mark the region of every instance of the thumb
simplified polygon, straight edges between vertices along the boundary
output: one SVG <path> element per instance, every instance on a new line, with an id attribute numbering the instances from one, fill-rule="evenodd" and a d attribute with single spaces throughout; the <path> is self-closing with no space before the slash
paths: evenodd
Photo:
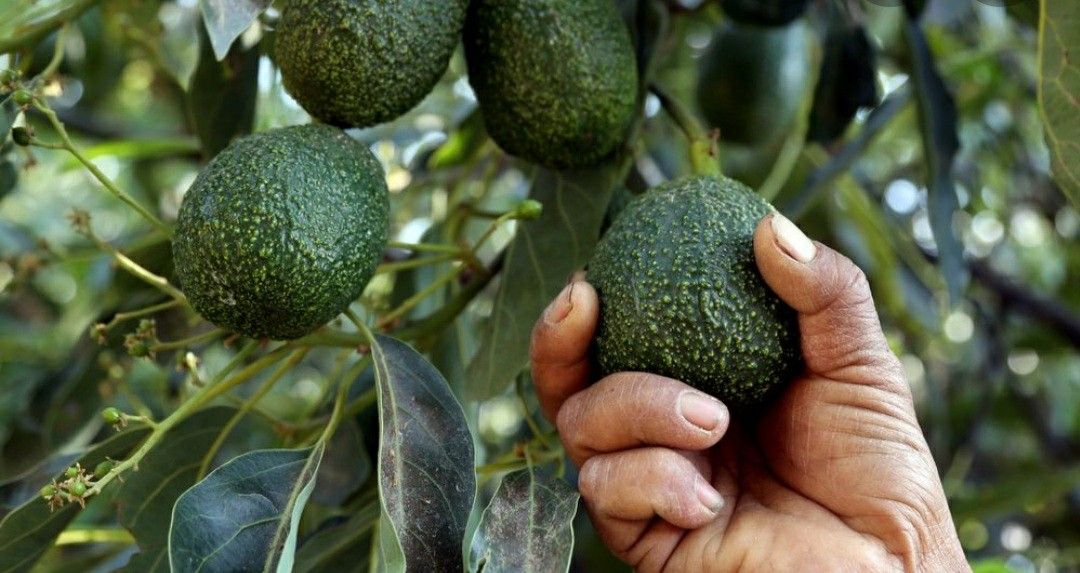
<path id="1" fill-rule="evenodd" d="M 802 231 L 783 215 L 775 212 L 760 221 L 754 236 L 754 252 L 758 267 L 766 283 L 778 296 L 798 312 L 803 357 L 807 367 L 813 373 L 854 382 L 863 375 L 871 375 L 879 383 L 881 370 L 894 370 L 898 362 L 888 346 L 880 324 L 866 277 L 862 270 L 849 259 L 826 246 L 810 240 Z"/>

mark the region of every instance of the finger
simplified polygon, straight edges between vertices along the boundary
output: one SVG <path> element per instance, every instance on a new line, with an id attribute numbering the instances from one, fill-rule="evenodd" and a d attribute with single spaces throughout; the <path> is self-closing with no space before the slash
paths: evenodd
<path id="1" fill-rule="evenodd" d="M 809 370 L 818 374 L 829 376 L 852 369 L 892 370 L 897 363 L 883 334 L 865 274 L 852 261 L 826 246 L 812 241 L 786 218 L 779 214 L 766 216 L 758 225 L 754 238 L 754 251 L 758 267 L 765 281 L 779 297 L 798 312 L 803 355 Z M 866 381 L 882 382 L 881 376 L 870 376 Z"/>
<path id="2" fill-rule="evenodd" d="M 647 445 L 668 447 L 685 450 L 702 450 L 715 445 L 725 433 L 729 419 L 728 409 L 720 401 L 679 381 L 652 374 L 630 372 L 613 374 L 567 399 L 557 416 L 557 425 L 568 454 L 579 466 L 594 454 L 618 451 Z"/>
<path id="3" fill-rule="evenodd" d="M 589 349 L 596 329 L 599 312 L 599 304 L 596 292 L 590 284 L 581 280 L 574 280 L 561 291 L 540 317 L 533 329 L 530 351 L 532 374 L 535 387 L 540 403 L 546 417 L 553 422 L 564 400 L 588 385 L 590 372 Z"/>
<path id="4" fill-rule="evenodd" d="M 723 497 L 710 485 L 709 466 L 703 454 L 677 451 L 665 448 L 640 448 L 633 450 L 596 456 L 590 459 L 582 466 L 579 476 L 579 490 L 590 511 L 597 529 L 616 548 L 627 548 L 652 518 L 658 517 L 677 527 L 691 529 L 703 526 L 715 518 L 724 506 Z"/>

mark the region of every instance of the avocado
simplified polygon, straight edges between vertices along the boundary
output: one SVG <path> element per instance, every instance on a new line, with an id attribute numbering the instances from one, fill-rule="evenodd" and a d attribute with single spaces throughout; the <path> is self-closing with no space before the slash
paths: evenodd
<path id="1" fill-rule="evenodd" d="M 474 88 L 490 136 L 505 152 L 544 166 L 557 169 L 593 166 L 610 155 L 623 141 L 635 113 L 638 89 L 638 73 L 631 37 L 612 0 L 476 0 L 471 3 L 466 20 L 464 40 L 470 85 Z"/>
<path id="2" fill-rule="evenodd" d="M 633 199 L 600 241 L 588 268 L 588 279 L 597 290 L 601 307 L 595 354 L 603 374 L 624 371 L 644 371 L 675 378 L 737 407 L 761 402 L 801 368 L 796 314 L 767 287 L 757 269 L 751 243 L 756 225 L 772 207 L 745 185 L 726 178 L 696 176 L 663 184 Z"/>
<path id="3" fill-rule="evenodd" d="M 367 148 L 333 126 L 312 124 L 272 130 L 235 140 L 202 170 L 181 203 L 172 247 L 177 277 L 193 308 L 211 323 L 253 338 L 288 339 L 300 337 L 335 317 L 360 295 L 380 260 L 388 239 L 389 201 L 382 166 Z"/>
<path id="4" fill-rule="evenodd" d="M 417 105 L 432 89 L 445 72 L 461 33 L 467 0 L 365 0 L 290 0 L 283 9 L 274 40 L 274 52 L 286 89 L 311 115 L 324 122 L 339 126 L 366 127 L 393 120 Z"/>
<path id="5" fill-rule="evenodd" d="M 782 26 L 788 24 L 803 14 L 807 7 L 809 0 L 721 0 L 721 6 L 725 13 L 734 20 L 744 23 L 766 26 Z"/>
<path id="6" fill-rule="evenodd" d="M 720 130 L 722 141 L 747 145 L 767 145 L 788 134 L 794 127 L 811 79 L 811 31 L 801 20 L 786 27 L 768 28 L 727 24 L 719 31 L 702 60 L 697 97 L 702 114 L 709 123 Z"/>

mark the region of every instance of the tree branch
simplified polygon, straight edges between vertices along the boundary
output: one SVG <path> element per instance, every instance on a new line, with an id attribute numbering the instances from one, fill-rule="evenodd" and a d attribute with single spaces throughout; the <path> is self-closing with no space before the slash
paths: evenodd
<path id="1" fill-rule="evenodd" d="M 1013 308 L 1025 311 L 1034 318 L 1052 327 L 1075 347 L 1080 348 L 1080 316 L 1060 302 L 1048 296 L 1033 291 L 1008 276 L 993 269 L 986 262 L 978 261 L 969 264 L 972 275 L 979 283 L 999 296 L 1006 310 Z"/>

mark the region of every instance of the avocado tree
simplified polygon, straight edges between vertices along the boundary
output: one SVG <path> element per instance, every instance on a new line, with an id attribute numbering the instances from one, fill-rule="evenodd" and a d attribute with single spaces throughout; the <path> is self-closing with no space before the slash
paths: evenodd
<path id="1" fill-rule="evenodd" d="M 0 571 L 532 571 L 611 570 L 618 567 L 577 509 L 576 472 L 534 398 L 527 364 L 531 327 L 571 275 L 584 271 L 604 303 L 596 350 L 596 373 L 638 368 L 680 377 L 723 398 L 749 420 L 800 366 L 791 313 L 756 275 L 748 239 L 758 218 L 775 208 L 856 261 L 869 277 L 889 340 L 904 366 L 965 548 L 978 571 L 1080 567 L 1080 162 L 1080 4 L 1071 1 L 711 0 L 278 0 L 8 0 L 0 11 Z"/>

